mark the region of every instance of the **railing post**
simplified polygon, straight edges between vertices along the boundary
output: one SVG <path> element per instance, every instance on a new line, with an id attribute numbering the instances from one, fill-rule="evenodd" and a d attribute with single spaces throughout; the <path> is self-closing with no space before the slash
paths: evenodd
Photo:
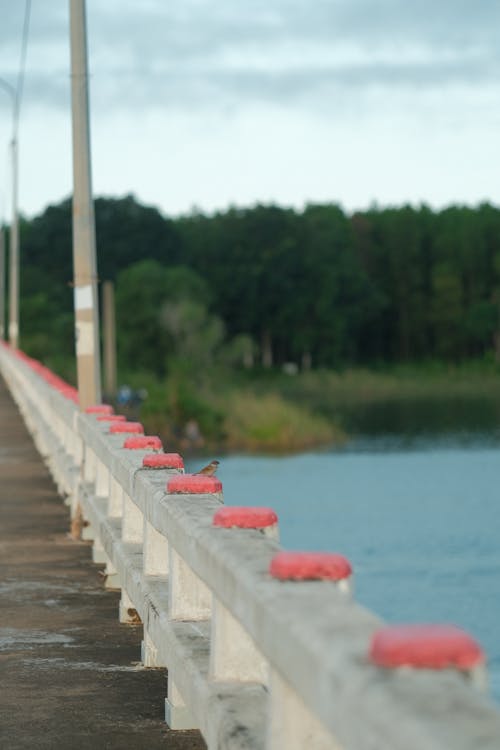
<path id="1" fill-rule="evenodd" d="M 167 537 L 157 531 L 151 523 L 144 517 L 144 528 L 143 535 L 144 539 L 143 546 L 143 568 L 145 576 L 167 576 L 168 572 L 168 542 Z"/>
<path id="2" fill-rule="evenodd" d="M 211 594 L 209 590 L 171 545 L 169 545 L 168 606 L 168 615 L 170 620 L 192 621 L 209 620 L 211 613 Z M 187 729 L 196 727 L 196 723 L 192 717 L 176 685 L 175 676 L 170 664 L 169 669 L 167 698 L 165 702 L 165 718 L 168 725 L 171 729 Z"/>
<path id="3" fill-rule="evenodd" d="M 210 660 L 209 676 L 214 681 L 230 681 L 268 683 L 268 665 L 253 640 L 237 620 L 214 595 L 211 627 Z M 235 529 L 253 529 L 273 538 L 277 537 L 277 517 L 273 509 L 263 508 L 222 507 L 213 516 L 213 524 L 216 528 Z"/>
<path id="4" fill-rule="evenodd" d="M 266 750 L 303 750 L 310 748 L 316 750 L 350 750 L 336 741 L 331 734 L 311 712 L 290 685 L 272 669 L 270 674 L 269 691 L 268 726 L 266 741 Z"/>
<path id="5" fill-rule="evenodd" d="M 107 508 L 107 518 L 111 521 L 121 521 L 123 512 L 123 489 L 119 482 L 110 473 L 109 498 Z M 105 587 L 111 589 L 121 589 L 121 583 L 119 574 L 111 560 L 107 559 L 105 573 Z"/>
<path id="6" fill-rule="evenodd" d="M 142 544 L 143 538 L 143 515 L 141 511 L 124 489 L 123 491 L 122 534 L 122 542 L 132 544 Z"/>
<path id="7" fill-rule="evenodd" d="M 193 621 L 209 619 L 211 614 L 211 592 L 170 544 L 169 547 L 169 571 L 168 582 L 169 604 L 169 620 L 189 620 Z"/>
<path id="8" fill-rule="evenodd" d="M 268 685 L 268 664 L 252 639 L 240 624 L 214 595 L 211 630 L 209 675 L 211 680 L 225 682 L 256 682 Z"/>

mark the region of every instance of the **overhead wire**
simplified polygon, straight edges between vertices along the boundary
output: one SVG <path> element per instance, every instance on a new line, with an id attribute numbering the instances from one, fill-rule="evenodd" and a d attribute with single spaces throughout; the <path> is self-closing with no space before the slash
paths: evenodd
<path id="1" fill-rule="evenodd" d="M 16 132 L 19 121 L 21 105 L 24 88 L 24 83 L 26 68 L 27 51 L 28 47 L 31 12 L 31 0 L 26 0 L 23 26 L 19 67 L 17 81 L 15 100 L 14 119 L 14 128 Z"/>
<path id="2" fill-rule="evenodd" d="M 32 0 L 26 0 L 22 31 L 20 57 L 17 79 L 17 85 L 13 86 L 6 80 L 0 78 L 0 84 L 12 98 L 13 109 L 12 128 L 12 140 L 15 141 L 17 137 L 22 98 L 24 89 L 24 84 L 26 69 L 27 52 L 28 48 Z M 3 219 L 4 205 L 4 201 L 2 201 L 2 210 L 0 213 L 0 219 Z"/>

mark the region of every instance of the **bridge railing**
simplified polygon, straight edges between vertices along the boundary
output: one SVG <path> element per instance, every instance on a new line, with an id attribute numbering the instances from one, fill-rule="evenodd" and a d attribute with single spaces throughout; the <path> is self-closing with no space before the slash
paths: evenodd
<path id="1" fill-rule="evenodd" d="M 93 541 L 93 561 L 105 564 L 106 586 L 121 589 L 120 621 L 143 623 L 142 659 L 145 665 L 168 667 L 167 723 L 173 728 L 199 727 L 210 749 L 321 750 L 497 750 L 500 746 L 500 716 L 491 702 L 467 676 L 467 669 L 477 663 L 475 675 L 481 674 L 481 657 L 458 664 L 461 668 L 435 669 L 392 666 L 374 658 L 374 637 L 384 633 L 382 620 L 352 600 L 345 581 L 295 581 L 272 572 L 281 552 L 274 514 L 266 508 L 247 512 L 241 518 L 222 503 L 221 485 L 213 478 L 193 480 L 184 474 L 179 457 L 151 460 L 178 468 L 151 468 L 144 465 L 149 441 L 133 439 L 140 426 L 125 424 L 102 412 L 84 414 L 77 409 L 77 392 L 37 362 L 4 346 L 0 347 L 0 367 L 38 448 L 70 510 L 73 532 Z M 475 651 L 466 637 L 465 650 Z"/>

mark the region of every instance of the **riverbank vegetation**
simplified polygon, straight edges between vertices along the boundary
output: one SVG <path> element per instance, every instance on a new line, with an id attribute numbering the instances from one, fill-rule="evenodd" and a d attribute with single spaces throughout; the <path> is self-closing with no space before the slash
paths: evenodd
<path id="1" fill-rule="evenodd" d="M 299 211 L 271 205 L 232 209 L 209 216 L 198 213 L 171 219 L 129 197 L 95 201 L 99 278 L 115 283 L 120 381 L 148 398 L 125 403 L 123 408 L 139 410 L 148 430 L 162 433 L 170 445 L 196 449 L 298 450 L 320 444 L 341 443 L 356 427 L 356 412 L 376 406 L 435 401 L 479 403 L 479 398 L 499 399 L 500 320 L 500 210 L 487 204 L 472 208 L 458 206 L 435 212 L 425 206 L 373 209 L 348 215 L 337 205 L 310 205 Z M 72 292 L 71 207 L 68 200 L 21 224 L 21 346 L 28 352 L 74 381 Z"/>
<path id="2" fill-rule="evenodd" d="M 439 363 L 370 370 L 356 368 L 341 371 L 321 370 L 291 375 L 281 372 L 238 373 L 225 377 L 220 374 L 195 389 L 187 380 L 174 386 L 170 381 L 152 381 L 143 375 L 130 376 L 129 381 L 138 389 L 148 383 L 148 398 L 139 409 L 132 407 L 132 416 L 141 418 L 150 433 L 161 434 L 167 444 L 186 452 L 229 451 L 282 452 L 300 451 L 323 446 L 342 446 L 358 433 L 439 434 L 449 432 L 498 430 L 500 423 L 500 369 L 493 361 L 467 361 L 459 366 L 445 366 Z M 189 432 L 194 419 L 200 432 Z"/>

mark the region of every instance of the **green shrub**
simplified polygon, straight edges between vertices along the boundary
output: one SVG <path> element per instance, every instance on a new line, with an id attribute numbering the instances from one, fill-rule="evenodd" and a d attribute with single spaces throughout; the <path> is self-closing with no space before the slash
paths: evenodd
<path id="1" fill-rule="evenodd" d="M 341 442 L 345 437 L 340 430 L 320 416 L 311 414 L 306 408 L 284 400 L 280 395 L 273 393 L 258 395 L 250 391 L 234 391 L 228 396 L 224 425 L 227 447 L 231 449 L 238 449 L 272 451 L 293 451 L 330 443 Z"/>

